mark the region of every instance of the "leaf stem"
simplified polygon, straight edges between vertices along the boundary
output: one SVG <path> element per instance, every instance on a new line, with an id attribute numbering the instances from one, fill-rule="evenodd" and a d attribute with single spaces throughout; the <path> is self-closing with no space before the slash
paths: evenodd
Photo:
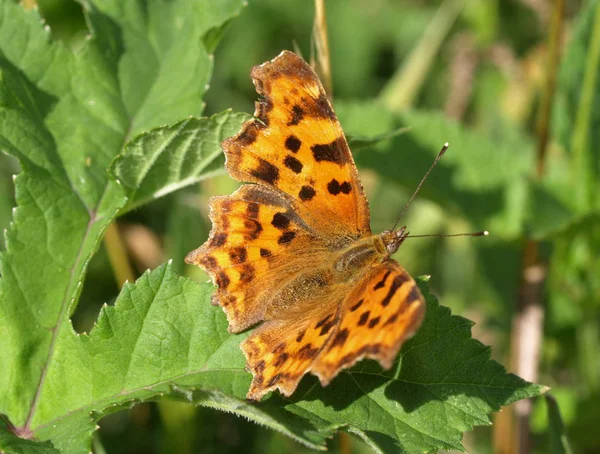
<path id="1" fill-rule="evenodd" d="M 316 55 L 318 72 L 327 94 L 330 100 L 332 100 L 333 92 L 332 79 L 331 74 L 330 55 L 326 16 L 325 0 L 315 0 L 315 15 L 313 31 L 314 42 L 316 47 Z"/>
<path id="2" fill-rule="evenodd" d="M 127 255 L 125 246 L 115 220 L 107 228 L 105 233 L 104 242 L 105 246 L 119 289 L 127 282 L 135 282 L 135 275 Z"/>

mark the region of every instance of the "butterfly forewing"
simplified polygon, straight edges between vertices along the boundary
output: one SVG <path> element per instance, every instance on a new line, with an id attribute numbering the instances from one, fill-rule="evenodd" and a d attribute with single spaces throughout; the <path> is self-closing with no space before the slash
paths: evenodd
<path id="1" fill-rule="evenodd" d="M 287 198 L 294 209 L 312 230 L 328 241 L 333 243 L 340 238 L 356 239 L 370 234 L 368 204 L 358 177 L 355 165 L 342 130 L 319 80 L 307 63 L 293 53 L 285 51 L 274 60 L 253 68 L 252 75 L 257 91 L 264 99 L 257 103 L 256 118 L 246 123 L 237 135 L 223 143 L 229 174 L 240 181 L 252 182 L 274 188 Z"/>

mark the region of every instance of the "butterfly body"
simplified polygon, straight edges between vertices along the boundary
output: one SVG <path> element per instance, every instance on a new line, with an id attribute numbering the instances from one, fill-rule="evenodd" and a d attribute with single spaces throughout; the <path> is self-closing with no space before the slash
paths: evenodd
<path id="1" fill-rule="evenodd" d="M 375 235 L 370 230 L 368 205 L 347 142 L 318 78 L 306 63 L 293 53 L 285 51 L 273 60 L 252 69 L 252 76 L 257 90 L 263 98 L 256 105 L 256 118 L 248 121 L 237 135 L 223 142 L 229 175 L 247 183 L 230 196 L 213 197 L 210 201 L 213 228 L 207 242 L 187 256 L 186 261 L 203 267 L 213 278 L 218 287 L 212 300 L 226 312 L 230 332 L 239 332 L 262 322 L 241 345 L 254 379 L 247 396 L 256 400 L 277 387 L 284 395 L 290 395 L 307 372 L 315 374 L 325 386 L 343 369 L 366 357 L 377 359 L 385 368 L 390 368 L 403 342 L 417 330 L 424 316 L 424 300 L 414 280 L 391 256 L 406 237 L 404 228 Z"/>

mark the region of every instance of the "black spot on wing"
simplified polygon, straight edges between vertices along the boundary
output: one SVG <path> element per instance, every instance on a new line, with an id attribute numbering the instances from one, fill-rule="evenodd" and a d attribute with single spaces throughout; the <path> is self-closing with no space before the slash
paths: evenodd
<path id="1" fill-rule="evenodd" d="M 369 321 L 369 328 L 373 328 L 379 323 L 380 319 L 380 317 L 376 317 Z"/>
<path id="2" fill-rule="evenodd" d="M 337 195 L 341 193 L 348 194 L 350 193 L 352 188 L 350 183 L 346 181 L 340 184 L 336 179 L 332 179 L 328 184 L 327 186 L 328 190 L 329 193 L 333 195 Z"/>
<path id="3" fill-rule="evenodd" d="M 234 248 L 229 251 L 229 255 L 232 263 L 235 264 L 240 264 L 245 262 L 247 258 L 247 252 L 245 248 L 243 247 L 238 247 Z"/>
<path id="4" fill-rule="evenodd" d="M 317 323 L 314 328 L 317 329 L 323 326 L 333 315 L 334 314 L 330 314 L 326 316 Z"/>
<path id="5" fill-rule="evenodd" d="M 210 242 L 210 246 L 215 247 L 219 247 L 224 245 L 227 239 L 227 234 L 225 233 L 216 233 L 212 238 Z"/>
<path id="6" fill-rule="evenodd" d="M 320 330 L 319 336 L 323 336 L 323 335 L 327 334 L 334 325 L 335 324 L 335 320 L 330 320 L 330 321 L 326 323 L 321 327 L 321 332 Z"/>
<path id="7" fill-rule="evenodd" d="M 279 229 L 284 230 L 288 228 L 290 224 L 290 219 L 287 217 L 282 213 L 278 212 L 273 217 L 271 223 L 274 226 Z"/>
<path id="8" fill-rule="evenodd" d="M 253 240 L 257 239 L 260 234 L 263 230 L 262 225 L 258 221 L 251 219 L 245 219 L 244 222 L 244 226 L 246 230 L 244 237 L 248 240 Z"/>
<path id="9" fill-rule="evenodd" d="M 403 274 L 398 274 L 400 275 L 396 275 L 385 298 L 381 302 L 382 306 L 387 306 L 397 291 L 404 283 L 409 281 L 409 277 Z"/>
<path id="10" fill-rule="evenodd" d="M 283 365 L 287 360 L 289 358 L 289 354 L 285 352 L 284 352 L 280 354 L 274 364 L 275 367 L 279 367 Z"/>
<path id="11" fill-rule="evenodd" d="M 299 160 L 292 156 L 286 156 L 284 160 L 284 165 L 295 173 L 297 174 L 301 173 L 302 169 L 303 169 L 303 165 Z"/>
<path id="12" fill-rule="evenodd" d="M 366 324 L 368 320 L 370 313 L 370 311 L 367 311 L 362 314 L 361 314 L 360 318 L 358 322 L 358 326 L 362 326 Z"/>
<path id="13" fill-rule="evenodd" d="M 308 201 L 312 199 L 315 196 L 316 192 L 311 186 L 302 186 L 301 191 L 300 189 L 299 195 L 300 199 L 304 201 Z"/>
<path id="14" fill-rule="evenodd" d="M 258 158 L 259 163 L 258 168 L 250 170 L 250 174 L 257 178 L 266 182 L 272 185 L 276 183 L 279 177 L 279 170 L 273 165 L 262 158 Z"/>
<path id="15" fill-rule="evenodd" d="M 291 135 L 286 139 L 285 144 L 286 149 L 287 149 L 295 153 L 297 153 L 299 150 L 301 146 L 301 141 L 296 136 L 292 135 Z"/>
<path id="16" fill-rule="evenodd" d="M 391 272 L 389 269 L 384 275 L 382 279 L 373 287 L 374 292 L 375 291 L 385 286 L 385 282 L 391 273 Z"/>
<path id="17" fill-rule="evenodd" d="M 295 238 L 296 234 L 294 231 L 286 231 L 280 236 L 278 240 L 278 244 L 284 244 L 289 243 Z"/>
<path id="18" fill-rule="evenodd" d="M 341 191 L 339 182 L 335 179 L 333 179 L 328 183 L 327 187 L 329 193 L 333 195 L 338 195 Z"/>
<path id="19" fill-rule="evenodd" d="M 319 352 L 319 348 L 312 348 L 312 343 L 311 345 L 310 343 L 305 345 L 297 352 L 297 356 L 301 359 L 311 359 L 315 357 L 318 353 Z"/>
<path id="20" fill-rule="evenodd" d="M 292 116 L 290 120 L 287 125 L 289 126 L 296 125 L 304 118 L 304 110 L 298 105 L 294 105 L 292 108 Z"/>
<path id="21" fill-rule="evenodd" d="M 246 208 L 246 216 L 251 219 L 257 219 L 259 214 L 260 207 L 258 203 L 253 202 L 249 202 Z"/>
<path id="22" fill-rule="evenodd" d="M 222 271 L 218 273 L 216 278 L 217 284 L 220 289 L 226 289 L 230 283 L 229 277 L 225 274 L 226 273 Z"/>
<path id="23" fill-rule="evenodd" d="M 349 330 L 345 328 L 337 333 L 332 343 L 330 348 L 332 348 L 336 346 L 340 346 L 344 344 L 349 334 Z"/>
<path id="24" fill-rule="evenodd" d="M 310 147 L 314 158 L 317 162 L 328 161 L 340 165 L 344 165 L 346 162 L 346 157 L 344 152 L 345 148 L 345 143 L 343 137 L 339 137 L 330 143 L 326 144 L 317 144 Z"/>
<path id="25" fill-rule="evenodd" d="M 363 304 L 364 300 L 365 299 L 361 299 L 354 305 L 350 308 L 350 311 L 353 312 L 355 311 Z"/>
<path id="26" fill-rule="evenodd" d="M 254 278 L 254 276 L 255 270 L 253 266 L 249 264 L 244 264 L 240 272 L 240 282 L 246 283 L 251 282 Z"/>

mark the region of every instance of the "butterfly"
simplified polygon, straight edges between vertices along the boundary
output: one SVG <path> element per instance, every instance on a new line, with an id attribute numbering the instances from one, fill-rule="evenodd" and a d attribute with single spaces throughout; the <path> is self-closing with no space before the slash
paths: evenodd
<path id="1" fill-rule="evenodd" d="M 415 333 L 424 318 L 425 301 L 413 278 L 391 257 L 407 236 L 405 229 L 389 230 L 377 235 L 371 233 L 369 208 L 347 141 L 321 83 L 309 65 L 293 52 L 284 51 L 274 59 L 252 69 L 251 76 L 260 98 L 253 118 L 244 124 L 238 134 L 222 142 L 228 175 L 245 183 L 232 195 L 212 197 L 209 202 L 213 226 L 208 239 L 201 247 L 188 254 L 185 262 L 200 266 L 209 273 L 218 287 L 212 301 L 223 308 L 228 320 L 230 332 L 237 333 L 261 323 L 240 345 L 253 378 L 247 397 L 256 401 L 275 388 L 288 397 L 294 392 L 303 376 L 309 372 L 317 376 L 324 387 L 342 370 L 365 358 L 376 359 L 386 370 L 391 367 L 403 343 Z"/>

